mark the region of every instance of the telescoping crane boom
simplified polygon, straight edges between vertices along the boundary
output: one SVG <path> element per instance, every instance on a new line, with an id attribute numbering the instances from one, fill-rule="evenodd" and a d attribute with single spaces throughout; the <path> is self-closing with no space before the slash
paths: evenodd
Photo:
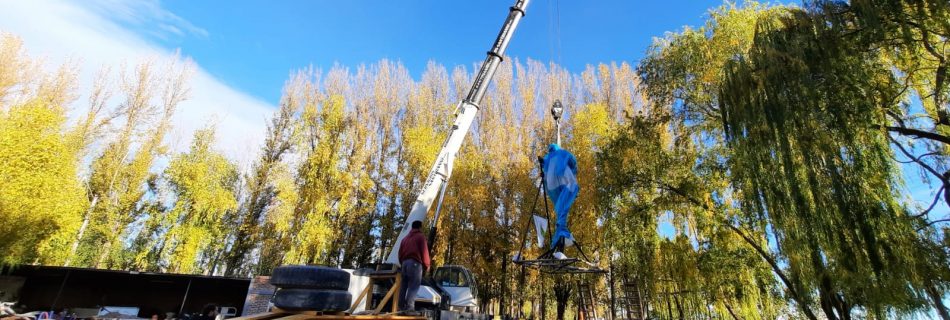
<path id="1" fill-rule="evenodd" d="M 289 265 L 275 268 L 270 276 L 270 283 L 279 289 L 272 299 L 275 309 L 264 315 L 238 318 L 237 320 L 286 320 L 290 319 L 321 320 L 367 320 L 392 319 L 392 314 L 380 314 L 388 304 L 394 314 L 401 305 L 400 276 L 393 270 L 375 270 L 364 268 L 354 270 L 320 266 L 298 265 Z M 515 0 L 497 37 L 480 68 L 466 97 L 457 104 L 454 123 L 407 217 L 406 222 L 385 262 L 394 266 L 399 266 L 398 255 L 400 244 L 410 231 L 412 222 L 426 219 L 428 211 L 438 195 L 439 204 L 452 171 L 453 162 L 476 115 L 480 103 L 519 22 L 525 15 L 525 10 L 530 0 Z M 488 320 L 491 316 L 481 311 L 475 279 L 470 270 L 463 266 L 445 265 L 434 269 L 414 297 L 406 297 L 414 300 L 415 308 L 400 320 Z M 290 313 L 286 310 L 301 310 L 323 312 L 328 314 L 315 316 Z M 419 310 L 424 311 L 425 317 L 410 314 Z M 387 290 L 385 295 L 376 296 L 377 290 Z M 340 311 L 353 316 L 339 316 Z M 436 207 L 436 222 L 440 207 Z M 432 230 L 430 236 L 436 233 Z"/>
<path id="2" fill-rule="evenodd" d="M 461 146 L 479 109 L 479 105 L 498 66 L 502 62 L 505 51 L 520 20 L 524 16 L 529 0 L 516 0 L 515 4 L 510 8 L 509 13 L 498 35 L 472 84 L 466 98 L 459 102 L 456 108 L 456 117 L 448 137 L 443 144 L 440 151 L 410 212 L 406 218 L 406 222 L 386 260 L 387 263 L 398 264 L 398 252 L 401 241 L 410 231 L 412 221 L 421 221 L 425 219 L 429 210 L 437 196 L 443 191 L 451 174 L 455 157 Z"/>

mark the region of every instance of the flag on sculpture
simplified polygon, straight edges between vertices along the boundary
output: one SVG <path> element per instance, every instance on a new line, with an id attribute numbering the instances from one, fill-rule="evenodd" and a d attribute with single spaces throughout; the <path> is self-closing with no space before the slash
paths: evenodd
<path id="1" fill-rule="evenodd" d="M 543 248 L 545 244 L 544 243 L 544 234 L 548 232 L 548 221 L 546 218 L 535 215 L 533 215 L 533 219 L 537 238 L 538 246 L 539 248 Z"/>
<path id="2" fill-rule="evenodd" d="M 579 186 L 576 178 L 577 170 L 576 158 L 569 152 L 556 144 L 550 144 L 548 153 L 543 160 L 543 164 L 545 187 L 547 193 L 554 205 L 554 210 L 556 214 L 556 219 L 555 230 L 551 243 L 552 247 L 556 246 L 559 241 L 563 238 L 565 247 L 573 244 L 574 240 L 573 236 L 568 228 L 568 214 L 571 206 L 579 193 Z"/>

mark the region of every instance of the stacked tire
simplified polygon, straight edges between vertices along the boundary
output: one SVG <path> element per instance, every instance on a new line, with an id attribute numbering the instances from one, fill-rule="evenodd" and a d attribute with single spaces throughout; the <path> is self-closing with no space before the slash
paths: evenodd
<path id="1" fill-rule="evenodd" d="M 271 284 L 279 288 L 274 297 L 274 305 L 278 308 L 290 311 L 305 311 L 338 312 L 348 310 L 352 302 L 352 296 L 348 291 L 350 280 L 350 274 L 343 270 L 334 268 L 315 266 L 292 265 L 278 267 L 273 272 L 270 280 Z"/>

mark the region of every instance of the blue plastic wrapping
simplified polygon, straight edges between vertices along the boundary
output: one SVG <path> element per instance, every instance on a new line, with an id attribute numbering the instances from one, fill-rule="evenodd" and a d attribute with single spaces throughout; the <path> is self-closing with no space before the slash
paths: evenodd
<path id="1" fill-rule="evenodd" d="M 568 228 L 568 215 L 571 207 L 579 192 L 579 187 L 576 176 L 577 172 L 577 165 L 575 157 L 569 152 L 556 144 L 550 144 L 548 153 L 543 160 L 545 186 L 547 193 L 554 205 L 554 210 L 556 214 L 556 221 L 554 234 L 552 238 L 551 246 L 554 247 L 563 238 L 565 246 L 571 245 L 574 241 L 573 236 Z"/>

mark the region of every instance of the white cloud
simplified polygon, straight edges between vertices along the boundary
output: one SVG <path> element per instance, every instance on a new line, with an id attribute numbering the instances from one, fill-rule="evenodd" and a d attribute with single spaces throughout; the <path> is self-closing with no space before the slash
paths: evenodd
<path id="1" fill-rule="evenodd" d="M 73 2 L 62 0 L 32 0 L 28 1 L 0 1 L 0 31 L 10 32 L 20 37 L 31 57 L 44 57 L 51 68 L 71 59 L 80 61 L 80 93 L 89 92 L 95 74 L 102 66 L 109 66 L 114 70 L 123 64 L 133 65 L 141 61 L 170 56 L 175 51 L 161 47 L 132 30 L 130 26 L 137 26 L 158 37 L 194 35 L 207 38 L 206 31 L 163 9 L 157 1 L 127 2 L 116 0 L 101 0 L 90 2 Z M 228 86 L 197 65 L 190 82 L 191 98 L 180 105 L 174 120 L 175 129 L 168 138 L 174 150 L 183 150 L 188 148 L 193 131 L 213 122 L 217 126 L 218 148 L 243 165 L 249 164 L 262 143 L 267 119 L 273 112 L 274 106 Z M 77 115 L 86 108 L 85 100 L 79 99 L 72 110 Z"/>
<path id="2" fill-rule="evenodd" d="M 202 37 L 208 37 L 207 31 L 164 9 L 158 0 L 140 0 L 136 1 L 120 0 L 91 0 L 84 3 L 88 9 L 100 16 L 106 17 L 130 27 L 143 28 L 147 29 L 150 33 L 162 36 L 159 32 L 153 30 L 156 26 L 177 36 L 182 36 L 186 33 Z"/>

